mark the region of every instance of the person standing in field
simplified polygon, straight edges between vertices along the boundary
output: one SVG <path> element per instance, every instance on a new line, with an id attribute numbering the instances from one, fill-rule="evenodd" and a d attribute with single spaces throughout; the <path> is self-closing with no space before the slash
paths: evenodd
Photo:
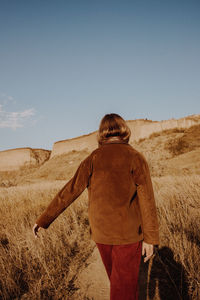
<path id="1" fill-rule="evenodd" d="M 74 175 L 63 187 L 56 195 L 41 216 L 37 219 L 33 229 L 36 238 L 41 227 L 47 229 L 52 222 L 87 188 L 89 202 L 88 207 L 88 211 L 91 239 L 95 242 L 99 252 L 110 282 L 110 300 L 138 300 L 138 281 L 139 267 L 143 255 L 144 257 L 144 262 L 148 261 L 154 253 L 154 245 L 159 245 L 159 228 L 153 188 L 148 164 L 144 156 L 129 144 L 129 140 L 131 132 L 125 120 L 117 114 L 111 113 L 104 116 L 101 120 L 97 136 L 98 143 L 98 147 L 81 162 Z"/>

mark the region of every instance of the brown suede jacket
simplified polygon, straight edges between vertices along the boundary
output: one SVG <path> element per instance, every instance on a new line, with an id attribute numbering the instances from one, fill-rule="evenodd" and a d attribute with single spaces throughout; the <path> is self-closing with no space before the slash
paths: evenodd
<path id="1" fill-rule="evenodd" d="M 157 245 L 159 244 L 159 229 L 153 189 L 149 168 L 145 157 L 128 143 L 125 142 L 120 139 L 107 139 L 104 143 L 97 148 L 81 162 L 73 177 L 69 180 L 57 194 L 40 217 L 36 221 L 37 225 L 46 229 L 87 187 L 88 191 L 88 212 L 90 227 L 91 239 L 98 243 L 115 245 L 119 244 L 128 244 L 143 240 L 147 243 Z"/>

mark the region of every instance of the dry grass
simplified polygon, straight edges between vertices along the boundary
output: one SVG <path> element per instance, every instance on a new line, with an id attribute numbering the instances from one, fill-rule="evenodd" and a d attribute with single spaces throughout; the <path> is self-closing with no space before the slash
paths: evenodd
<path id="1" fill-rule="evenodd" d="M 0 267 L 1 271 L 0 284 L 0 299 L 70 299 L 73 294 L 79 287 L 76 286 L 76 279 L 79 273 L 86 265 L 86 261 L 93 250 L 94 245 L 89 239 L 89 231 L 87 211 L 87 203 L 86 192 L 83 193 L 80 198 L 68 208 L 66 212 L 55 221 L 48 230 L 40 232 L 40 238 L 35 240 L 31 230 L 37 216 L 39 216 L 49 201 L 64 184 L 64 182 L 55 182 L 52 188 L 52 183 L 40 184 L 35 184 L 30 186 L 26 186 L 6 188 L 1 188 L 1 206 L 0 210 L 1 214 L 0 229 Z"/>
<path id="2" fill-rule="evenodd" d="M 9 188 L 1 188 L 1 210 L 0 261 L 1 276 L 0 281 L 0 299 L 75 299 L 76 290 L 81 287 L 75 285 L 80 271 L 86 266 L 87 260 L 93 250 L 94 246 L 90 239 L 87 211 L 87 190 L 45 231 L 41 232 L 41 236 L 38 240 L 34 240 L 31 230 L 36 218 L 46 206 L 52 198 L 65 182 L 49 182 Z M 158 210 L 160 227 L 161 243 L 160 247 L 167 247 L 173 251 L 175 261 L 183 266 L 187 276 L 189 292 L 194 300 L 199 298 L 198 292 L 200 285 L 200 273 L 199 258 L 200 236 L 199 232 L 200 222 L 200 207 L 199 203 L 200 193 L 200 176 L 194 175 L 192 176 L 174 177 L 168 176 L 160 178 L 153 178 L 153 182 Z M 87 299 L 87 290 L 81 299 Z M 169 287 L 172 282 L 168 281 Z"/>
<path id="3" fill-rule="evenodd" d="M 191 175 L 189 176 L 167 176 L 160 178 L 154 178 L 154 187 L 158 210 L 160 229 L 161 247 L 167 247 L 172 250 L 174 257 L 174 266 L 180 264 L 182 268 L 181 271 L 184 272 L 187 280 L 188 288 L 188 292 L 190 296 L 190 299 L 199 299 L 200 295 L 199 293 L 200 289 L 200 268 L 199 264 L 200 254 L 200 234 L 199 230 L 200 226 L 200 205 L 199 201 L 200 195 L 200 175 Z M 172 273 L 171 280 L 168 277 L 169 281 L 172 281 L 176 282 L 175 274 Z M 179 286 L 179 295 L 183 289 Z M 187 299 L 185 296 L 179 299 Z M 172 297 L 168 299 L 177 299 Z"/>
<path id="4" fill-rule="evenodd" d="M 0 173 L 1 186 L 0 191 L 0 268 L 1 272 L 0 281 L 0 299 L 52 299 L 93 300 L 88 297 L 87 290 L 82 291 L 78 281 L 79 275 L 87 266 L 87 262 L 96 244 L 91 241 L 89 232 L 87 190 L 46 230 L 40 231 L 40 238 L 35 240 L 32 233 L 32 227 L 36 219 L 54 196 L 74 173 L 80 162 L 88 155 L 87 151 L 74 151 L 68 154 L 55 157 L 38 168 L 29 169 L 25 168 L 18 172 Z M 196 300 L 200 298 L 199 292 L 200 288 L 200 235 L 199 231 L 200 223 L 200 170 L 194 167 L 196 162 L 193 155 L 189 156 L 191 161 L 190 167 L 191 173 L 184 176 L 180 166 L 185 163 L 182 154 L 176 154 L 176 163 L 167 170 L 167 162 L 174 159 L 172 154 L 165 147 L 171 138 L 181 138 L 190 143 L 189 153 L 193 153 L 190 149 L 198 149 L 198 133 L 196 126 L 185 132 L 173 132 L 142 141 L 133 145 L 146 156 L 150 167 L 159 217 L 161 243 L 149 270 L 149 294 L 148 299 L 165 300 L 190 299 L 182 294 L 185 289 L 177 279 L 181 274 L 191 300 Z M 175 176 L 173 170 L 177 169 L 178 164 L 181 176 Z M 155 292 L 155 282 L 159 287 L 159 291 Z M 92 299 L 98 299 L 98 290 Z M 7 181 L 7 188 L 2 183 Z M 80 295 L 80 289 L 82 293 L 81 297 L 76 295 Z M 164 290 L 165 296 L 161 295 Z"/>

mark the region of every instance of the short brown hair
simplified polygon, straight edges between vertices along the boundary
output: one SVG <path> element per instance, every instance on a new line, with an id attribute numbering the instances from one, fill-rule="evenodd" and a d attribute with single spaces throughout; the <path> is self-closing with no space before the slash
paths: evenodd
<path id="1" fill-rule="evenodd" d="M 97 135 L 97 139 L 100 146 L 104 140 L 105 141 L 108 137 L 114 136 L 118 136 L 124 141 L 128 143 L 130 138 L 131 132 L 130 128 L 127 126 L 126 122 L 120 115 L 113 113 L 109 114 L 106 114 L 102 119 L 100 123 L 99 130 Z"/>

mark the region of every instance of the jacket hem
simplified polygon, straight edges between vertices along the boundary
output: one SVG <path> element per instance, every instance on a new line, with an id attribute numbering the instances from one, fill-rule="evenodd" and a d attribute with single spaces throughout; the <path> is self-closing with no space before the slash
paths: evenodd
<path id="1" fill-rule="evenodd" d="M 106 239 L 96 238 L 92 236 L 91 235 L 91 239 L 96 243 L 111 245 L 122 245 L 135 243 L 143 240 L 143 236 L 137 237 L 139 238 L 125 239 L 108 239 L 110 240 Z"/>

